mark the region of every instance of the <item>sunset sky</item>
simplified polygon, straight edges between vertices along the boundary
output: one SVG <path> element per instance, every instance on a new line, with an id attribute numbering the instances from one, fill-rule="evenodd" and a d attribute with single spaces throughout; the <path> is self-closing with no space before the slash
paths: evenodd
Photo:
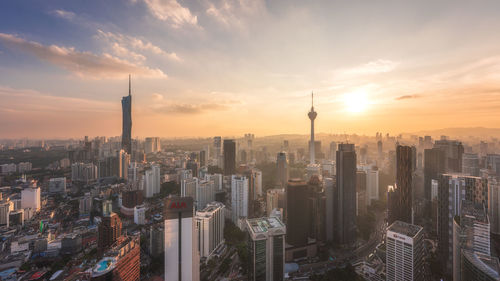
<path id="1" fill-rule="evenodd" d="M 378 131 L 394 133 L 453 127 L 500 127 L 500 1 L 393 1 L 195 0 L 93 0 L 67 1 L 17 0 L 0 2 L 0 138 L 32 137 L 37 138 L 94 136 L 99 135 L 116 136 L 121 134 L 121 97 L 128 94 L 128 74 L 132 74 L 133 116 L 132 136 L 186 137 L 190 136 L 239 135 L 250 131 L 258 136 L 291 133 L 307 134 L 309 129 L 310 92 L 315 92 L 316 132 L 374 134 Z"/>

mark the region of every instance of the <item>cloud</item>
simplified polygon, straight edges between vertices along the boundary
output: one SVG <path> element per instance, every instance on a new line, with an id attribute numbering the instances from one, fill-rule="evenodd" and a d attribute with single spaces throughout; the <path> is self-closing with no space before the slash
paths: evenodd
<path id="1" fill-rule="evenodd" d="M 195 115 L 209 112 L 214 111 L 220 111 L 229 109 L 229 106 L 226 104 L 207 103 L 201 104 L 176 103 L 175 103 L 167 104 L 155 107 L 154 111 L 158 113 L 171 114 L 178 114 Z"/>
<path id="2" fill-rule="evenodd" d="M 154 101 L 160 101 L 164 99 L 164 96 L 160 94 L 156 93 L 153 93 L 152 96 Z"/>
<path id="3" fill-rule="evenodd" d="M 393 71 L 399 64 L 400 63 L 389 60 L 377 59 L 379 60 L 372 61 L 367 63 L 344 71 L 347 74 L 370 74 L 385 73 Z"/>
<path id="4" fill-rule="evenodd" d="M 126 60 L 115 57 L 108 54 L 97 55 L 90 52 L 81 52 L 71 48 L 54 45 L 46 46 L 36 42 L 26 40 L 10 34 L 0 33 L 0 42 L 3 42 L 7 47 L 33 55 L 39 59 L 50 63 L 73 73 L 80 77 L 85 78 L 99 79 L 106 78 L 121 78 L 130 73 L 138 76 L 156 78 L 167 77 L 160 69 L 154 69 L 143 65 L 130 62 Z"/>
<path id="5" fill-rule="evenodd" d="M 181 59 L 176 53 L 172 52 L 167 52 L 155 45 L 150 42 L 131 36 L 124 35 L 119 33 L 106 32 L 99 29 L 98 28 L 96 37 L 101 40 L 105 41 L 110 45 L 112 50 L 114 54 L 120 57 L 130 58 L 141 61 L 145 60 L 145 56 L 137 52 L 140 51 L 145 51 L 157 55 L 164 57 L 170 60 L 179 62 Z"/>
<path id="6" fill-rule="evenodd" d="M 240 29 L 246 27 L 246 23 L 248 19 L 258 15 L 263 15 L 266 10 L 264 1 L 258 0 L 221 0 L 217 3 L 211 2 L 208 3 L 208 7 L 206 11 L 206 14 L 213 18 L 217 22 L 221 24 L 227 28 L 231 28 L 235 27 Z"/>
<path id="7" fill-rule="evenodd" d="M 188 25 L 197 26 L 197 16 L 193 15 L 188 8 L 182 6 L 175 0 L 144 0 L 151 13 L 157 18 L 163 21 L 170 23 L 171 27 L 178 28 L 184 25 Z"/>
<path id="8" fill-rule="evenodd" d="M 395 100 L 403 100 L 412 99 L 419 98 L 422 96 L 418 95 L 405 95 L 397 97 L 396 96 Z"/>
<path id="9" fill-rule="evenodd" d="M 62 18 L 68 20 L 72 20 L 76 17 L 75 13 L 68 11 L 60 9 L 56 9 L 56 10 L 51 11 L 51 15 L 52 14 L 60 18 Z"/>

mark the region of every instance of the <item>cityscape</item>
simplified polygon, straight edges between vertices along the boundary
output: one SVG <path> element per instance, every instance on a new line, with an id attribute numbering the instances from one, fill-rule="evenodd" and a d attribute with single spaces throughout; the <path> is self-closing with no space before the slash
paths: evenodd
<path id="1" fill-rule="evenodd" d="M 500 281 L 500 75 L 500 45 L 494 31 L 500 28 L 500 3 L 411 1 L 405 2 L 242 0 L 199 1 L 165 0 L 55 1 L 21 0 L 0 2 L 0 281 L 17 281 L 231 281 L 284 281 L 288 280 L 335 281 Z"/>

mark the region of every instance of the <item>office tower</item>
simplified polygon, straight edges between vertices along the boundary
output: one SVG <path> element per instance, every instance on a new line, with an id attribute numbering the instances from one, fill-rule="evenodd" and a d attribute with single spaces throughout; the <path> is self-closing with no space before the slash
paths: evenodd
<path id="1" fill-rule="evenodd" d="M 310 194 L 310 190 L 306 182 L 299 179 L 290 179 L 285 192 L 286 199 L 285 204 L 286 213 L 287 235 L 286 239 L 287 243 L 296 247 L 306 246 L 308 242 L 308 235 L 309 229 L 305 226 L 309 225 L 308 199 Z"/>
<path id="2" fill-rule="evenodd" d="M 348 144 L 340 143 L 338 147 L 336 163 L 336 187 L 334 195 L 334 221 L 333 223 L 335 231 L 334 236 L 337 243 L 341 245 L 346 245 L 354 243 L 356 240 L 356 170 L 356 154 L 354 144 Z"/>
<path id="3" fill-rule="evenodd" d="M 52 194 L 59 194 L 63 195 L 66 194 L 66 179 L 65 177 L 62 177 L 58 178 L 51 178 L 49 181 L 49 193 Z"/>
<path id="4" fill-rule="evenodd" d="M 488 177 L 488 213 L 491 225 L 491 233 L 500 234 L 500 183 L 497 177 Z"/>
<path id="5" fill-rule="evenodd" d="M 287 159 L 286 153 L 284 152 L 279 152 L 277 155 L 277 163 L 278 177 L 278 181 L 282 189 L 285 187 L 288 181 L 289 173 Z"/>
<path id="6" fill-rule="evenodd" d="M 85 193 L 85 195 L 80 198 L 79 199 L 79 211 L 80 215 L 89 215 L 92 209 L 92 205 L 93 199 L 90 193 Z"/>
<path id="7" fill-rule="evenodd" d="M 361 169 L 366 172 L 366 178 L 367 200 L 367 204 L 370 205 L 372 200 L 379 200 L 379 171 L 377 166 L 372 166 L 366 165 L 368 166 L 361 166 Z"/>
<path id="8" fill-rule="evenodd" d="M 326 204 L 325 208 L 326 212 L 325 218 L 326 224 L 325 222 L 326 231 L 325 229 L 326 237 L 326 241 L 334 241 L 334 208 L 335 204 L 334 200 L 335 192 L 335 184 L 336 186 L 335 178 L 330 177 L 323 179 L 323 188 L 324 186 Z"/>
<path id="9" fill-rule="evenodd" d="M 500 155 L 498 154 L 487 154 L 486 157 L 486 168 L 491 171 L 498 177 L 500 177 Z"/>
<path id="10" fill-rule="evenodd" d="M 459 281 L 475 281 L 479 280 L 496 281 L 500 280 L 500 267 L 498 258 L 486 255 L 469 250 L 462 250 L 461 263 L 461 270 L 460 274 L 461 278 Z"/>
<path id="11" fill-rule="evenodd" d="M 158 224 L 151 225 L 150 230 L 149 249 L 149 253 L 152 257 L 157 258 L 162 255 L 164 255 L 164 242 L 165 238 L 164 233 L 164 223 L 156 223 Z"/>
<path id="12" fill-rule="evenodd" d="M 243 218 L 248 218 L 249 192 L 249 182 L 247 178 L 242 176 L 233 175 L 231 178 L 231 198 L 232 216 L 232 220 L 234 224 L 238 225 L 238 219 Z"/>
<path id="13" fill-rule="evenodd" d="M 366 172 L 362 170 L 358 170 L 356 174 L 356 206 L 357 204 L 356 214 L 357 216 L 361 214 L 366 212 L 367 208 L 367 174 Z"/>
<path id="14" fill-rule="evenodd" d="M 146 210 L 144 206 L 135 206 L 134 209 L 134 223 L 138 225 L 144 225 L 146 221 L 145 218 L 146 214 Z"/>
<path id="15" fill-rule="evenodd" d="M 132 236 L 130 237 L 122 237 L 115 246 L 108 250 L 92 269 L 90 275 L 92 281 L 136 281 L 140 280 L 140 240 L 139 236 Z"/>
<path id="16" fill-rule="evenodd" d="M 309 146 L 310 160 L 310 164 L 315 164 L 315 156 L 316 152 L 315 147 L 314 128 L 314 122 L 317 116 L 317 114 L 314 110 L 313 101 L 313 93 L 311 94 L 312 100 L 312 104 L 310 112 L 309 111 L 308 116 L 311 121 L 311 132 Z"/>
<path id="17" fill-rule="evenodd" d="M 336 160 L 337 143 L 335 142 L 330 142 L 329 152 L 329 156 L 328 159 L 331 160 Z"/>
<path id="18" fill-rule="evenodd" d="M 224 175 L 232 175 L 236 173 L 236 144 L 234 140 L 224 140 L 223 144 L 224 154 Z"/>
<path id="19" fill-rule="evenodd" d="M 423 258 L 424 254 L 423 241 L 423 228 L 419 226 L 399 221 L 395 221 L 387 228 L 386 239 L 386 281 L 398 281 L 402 280 L 415 281 L 421 281 L 425 280 L 424 274 Z"/>
<path id="20" fill-rule="evenodd" d="M 215 165 L 221 167 L 222 163 L 221 164 L 222 152 L 222 140 L 220 136 L 217 136 L 213 138 L 214 155 Z"/>
<path id="21" fill-rule="evenodd" d="M 254 183 L 254 190 L 255 194 L 254 198 L 258 198 L 258 197 L 263 195 L 262 180 L 262 171 L 256 168 L 252 168 L 251 170 Z"/>
<path id="22" fill-rule="evenodd" d="M 225 220 L 224 216 L 225 208 L 224 204 L 217 202 L 208 203 L 205 208 L 196 212 L 195 221 L 197 228 L 197 237 L 198 248 L 200 252 L 200 257 L 207 258 L 209 259 L 216 249 L 224 244 L 224 226 Z"/>
<path id="23" fill-rule="evenodd" d="M 96 166 L 92 163 L 73 163 L 71 166 L 71 178 L 73 182 L 79 182 L 88 183 L 97 179 L 98 174 L 97 173 L 97 166 Z"/>
<path id="24" fill-rule="evenodd" d="M 155 195 L 160 193 L 160 166 L 157 164 L 153 164 L 152 166 L 151 164 L 151 169 L 145 171 L 144 182 L 144 194 L 146 198 L 150 198 L 154 196 Z"/>
<path id="25" fill-rule="evenodd" d="M 193 219 L 194 211 L 193 199 L 190 197 L 172 197 L 165 199 L 164 204 L 163 216 L 165 225 L 164 227 L 165 265 L 165 281 L 200 281 L 199 252 L 197 247 L 196 226 Z"/>
<path id="26" fill-rule="evenodd" d="M 0 225 L 6 225 L 8 228 L 9 224 L 9 213 L 12 211 L 14 211 L 14 203 L 7 198 L 6 199 L 0 200 Z"/>
<path id="27" fill-rule="evenodd" d="M 196 197 L 196 192 L 198 184 L 198 178 L 191 178 L 193 177 L 181 180 L 181 197 L 189 197 L 193 198 L 193 201 Z"/>
<path id="28" fill-rule="evenodd" d="M 267 190 L 266 201 L 266 212 L 267 216 L 270 216 L 271 212 L 275 209 L 276 209 L 280 210 L 283 214 L 284 202 L 284 189 L 269 189 Z"/>
<path id="29" fill-rule="evenodd" d="M 131 137 L 132 121 L 132 110 L 131 83 L 131 79 L 129 74 L 129 92 L 128 96 L 122 97 L 122 115 L 123 113 L 122 120 L 122 149 L 128 153 L 129 155 L 132 154 L 132 141 Z"/>
<path id="30" fill-rule="evenodd" d="M 445 154 L 446 159 L 445 164 L 445 168 L 446 172 L 451 173 L 458 173 L 462 172 L 462 156 L 464 152 L 464 148 L 461 142 L 452 140 L 441 139 L 443 140 L 436 140 L 433 148 L 439 148 L 443 150 Z"/>
<path id="31" fill-rule="evenodd" d="M 145 145 L 144 149 L 145 153 L 154 153 L 159 152 L 161 151 L 161 147 L 160 138 L 158 137 L 147 137 L 145 140 L 144 147 Z"/>
<path id="32" fill-rule="evenodd" d="M 122 223 L 119 217 L 116 213 L 111 213 L 102 217 L 102 221 L 98 226 L 98 247 L 99 251 L 104 252 L 108 248 L 112 246 L 122 234 Z"/>
<path id="33" fill-rule="evenodd" d="M 464 153 L 462 157 L 462 173 L 466 175 L 475 176 L 479 176 L 480 171 L 479 164 L 479 158 L 477 154 L 471 153 Z"/>
<path id="34" fill-rule="evenodd" d="M 193 175 L 197 177 L 199 173 L 199 169 L 200 169 L 199 163 L 194 160 L 188 160 L 186 163 L 186 169 L 187 169 L 191 170 Z"/>
<path id="35" fill-rule="evenodd" d="M 222 174 L 206 174 L 204 178 L 207 181 L 213 181 L 215 186 L 215 190 L 218 191 L 222 190 L 223 188 L 223 178 Z"/>
<path id="36" fill-rule="evenodd" d="M 453 261 L 452 254 L 453 232 L 453 218 L 461 213 L 462 201 L 467 200 L 477 204 L 487 204 L 488 200 L 488 191 L 486 181 L 478 177 L 464 176 L 460 174 L 444 174 L 439 177 L 438 196 L 438 254 L 443 266 L 443 271 L 448 274 L 452 275 L 452 265 Z"/>
<path id="37" fill-rule="evenodd" d="M 413 148 L 409 146 L 405 146 L 397 145 L 396 150 L 396 184 L 389 200 L 388 201 L 388 223 L 391 224 L 397 220 L 412 224 L 413 219 L 413 207 L 412 203 L 413 181 L 413 171 L 414 157 Z"/>
<path id="38" fill-rule="evenodd" d="M 378 140 L 377 143 L 377 150 L 378 158 L 381 159 L 383 158 L 383 142 L 380 140 Z"/>
<path id="39" fill-rule="evenodd" d="M 431 202 L 431 182 L 433 179 L 436 180 L 439 178 L 439 174 L 445 173 L 446 165 L 446 156 L 444 150 L 437 148 L 430 149 L 424 149 L 424 191 L 425 197 L 428 202 Z"/>
<path id="40" fill-rule="evenodd" d="M 21 208 L 23 209 L 30 208 L 34 211 L 36 212 L 40 210 L 41 208 L 41 190 L 35 186 L 31 186 L 33 187 L 28 187 L 23 189 L 21 192 Z"/>
<path id="41" fill-rule="evenodd" d="M 308 237 L 315 239 L 317 241 L 326 241 L 326 222 L 325 218 L 326 208 L 326 199 L 321 184 L 318 177 L 312 177 L 308 183 L 309 193 L 307 209 L 308 213 L 309 221 L 309 230 Z"/>
<path id="42" fill-rule="evenodd" d="M 201 167 L 207 166 L 207 151 L 203 150 L 202 149 L 199 153 L 199 161 L 200 159 L 199 163 Z"/>
<path id="43" fill-rule="evenodd" d="M 285 226 L 278 218 L 272 217 L 264 218 L 250 219 L 246 221 L 246 229 L 249 235 L 248 248 L 248 257 L 249 261 L 248 276 L 248 280 L 257 281 L 280 281 L 284 280 L 285 251 L 285 235 L 287 231 Z"/>
<path id="44" fill-rule="evenodd" d="M 215 183 L 212 181 L 210 181 L 200 180 L 196 186 L 195 199 L 195 204 L 196 210 L 201 210 L 205 208 L 209 203 L 214 201 L 215 199 Z"/>
<path id="45" fill-rule="evenodd" d="M 455 216 L 453 220 L 453 257 L 453 281 L 461 281 L 461 263 L 463 256 L 463 250 L 469 250 L 485 256 L 490 256 L 490 225 L 486 209 L 483 204 L 475 204 L 469 201 L 465 200 L 462 203 L 461 212 L 459 216 Z M 476 280 L 483 280 L 481 279 L 473 279 Z"/>

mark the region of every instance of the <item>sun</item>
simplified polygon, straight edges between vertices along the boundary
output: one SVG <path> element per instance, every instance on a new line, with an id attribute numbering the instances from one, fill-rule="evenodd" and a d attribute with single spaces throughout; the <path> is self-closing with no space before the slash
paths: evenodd
<path id="1" fill-rule="evenodd" d="M 343 98 L 345 110 L 352 113 L 361 113 L 367 110 L 369 103 L 368 97 L 366 92 L 362 90 L 358 90 L 344 94 Z"/>

